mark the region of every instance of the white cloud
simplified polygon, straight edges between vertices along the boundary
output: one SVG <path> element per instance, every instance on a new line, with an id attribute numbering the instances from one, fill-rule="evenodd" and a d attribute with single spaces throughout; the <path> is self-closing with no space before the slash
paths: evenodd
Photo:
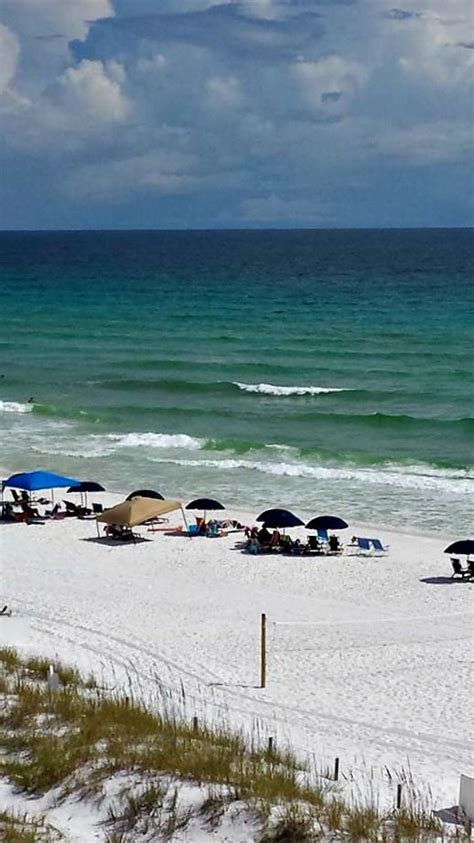
<path id="1" fill-rule="evenodd" d="M 162 148 L 153 150 L 143 155 L 133 156 L 119 160 L 83 166 L 73 173 L 66 183 L 66 189 L 69 195 L 79 195 L 83 198 L 105 198 L 109 200 L 115 200 L 127 195 L 144 190 L 166 195 L 182 194 L 194 189 L 199 180 L 192 173 L 194 162 L 193 156 Z"/>
<path id="2" fill-rule="evenodd" d="M 245 0 L 227 3 L 210 0 L 106 0 L 3 0 L 4 41 L 0 64 L 5 148 L 20 169 L 26 161 L 41 176 L 41 167 L 50 165 L 54 175 L 46 187 L 79 207 L 81 200 L 100 203 L 187 195 L 194 208 L 204 204 L 215 219 L 235 220 L 258 224 L 283 224 L 289 220 L 311 225 L 338 223 L 335 208 L 359 210 L 361 195 L 382 199 L 395 170 L 421 171 L 426 163 L 433 167 L 464 166 L 470 156 L 469 123 L 473 100 L 472 73 L 474 50 L 458 46 L 471 40 L 472 7 L 469 0 L 403 0 L 401 13 L 393 15 L 394 0 Z"/>
<path id="3" fill-rule="evenodd" d="M 15 74 L 20 49 L 18 40 L 15 34 L 4 25 L 0 24 L 0 95 L 7 89 Z"/>
<path id="4" fill-rule="evenodd" d="M 240 217 L 242 221 L 264 225 L 268 224 L 285 225 L 286 220 L 291 219 L 296 223 L 304 225 L 319 225 L 323 222 L 327 225 L 331 220 L 331 211 L 328 203 L 320 202 L 317 198 L 305 199 L 284 198 L 275 194 L 271 194 L 267 196 L 252 197 L 242 201 L 240 208 Z"/>
<path id="5" fill-rule="evenodd" d="M 99 61 L 82 60 L 76 67 L 70 67 L 63 73 L 58 82 L 56 99 L 66 110 L 71 112 L 82 120 L 96 120 L 102 123 L 122 121 L 126 118 L 129 110 L 129 103 L 122 93 L 121 84 L 124 80 L 124 74 L 122 66 L 116 62 L 108 62 L 104 64 Z"/>
<path id="6" fill-rule="evenodd" d="M 219 76 L 215 76 L 207 81 L 206 86 L 213 102 L 224 107 L 230 107 L 238 105 L 241 101 L 242 97 L 241 87 L 239 79 L 234 76 L 229 76 L 225 77 Z"/>

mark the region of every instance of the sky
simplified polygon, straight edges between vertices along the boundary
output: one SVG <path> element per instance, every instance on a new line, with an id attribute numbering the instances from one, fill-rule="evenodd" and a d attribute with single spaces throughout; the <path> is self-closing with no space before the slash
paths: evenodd
<path id="1" fill-rule="evenodd" d="M 253 228 L 465 226 L 474 224 L 474 0 L 399 0 L 332 0 L 50 0 L 0 0 L 0 229 L 189 228 Z"/>

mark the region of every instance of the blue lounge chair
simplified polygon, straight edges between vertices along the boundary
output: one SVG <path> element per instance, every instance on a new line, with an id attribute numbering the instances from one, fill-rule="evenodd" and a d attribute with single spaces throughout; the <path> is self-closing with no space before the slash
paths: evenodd
<path id="1" fill-rule="evenodd" d="M 357 549 L 358 547 L 357 554 L 360 555 L 368 555 L 371 553 L 371 549 L 370 544 L 371 540 L 366 538 L 362 538 L 358 537 L 357 540 Z"/>
<path id="2" fill-rule="evenodd" d="M 384 545 L 380 539 L 376 538 L 371 538 L 370 541 L 374 550 L 376 555 L 384 555 L 388 550 L 389 545 Z"/>
<path id="3" fill-rule="evenodd" d="M 317 530 L 317 534 L 320 541 L 328 543 L 329 542 L 329 538 L 327 529 L 318 528 Z"/>

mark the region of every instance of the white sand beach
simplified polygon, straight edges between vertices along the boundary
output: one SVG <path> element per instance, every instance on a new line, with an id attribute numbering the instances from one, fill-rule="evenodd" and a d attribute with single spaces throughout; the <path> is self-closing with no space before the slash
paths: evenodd
<path id="1" fill-rule="evenodd" d="M 434 807 L 456 804 L 460 773 L 474 775 L 471 706 L 474 584 L 452 580 L 450 560 L 443 550 L 453 536 L 393 533 L 378 526 L 352 526 L 340 535 L 346 543 L 352 534 L 380 536 L 391 547 L 386 557 L 300 557 L 245 554 L 237 545 L 243 533 L 231 533 L 223 538 L 187 538 L 136 528 L 145 540 L 135 545 L 98 541 L 95 521 L 70 518 L 38 525 L 2 524 L 0 536 L 2 568 L 0 600 L 14 611 L 12 617 L 0 619 L 1 644 L 15 646 L 22 652 L 48 655 L 95 673 L 109 687 L 122 685 L 156 705 L 165 703 L 190 718 L 195 715 L 215 723 L 225 721 L 263 740 L 272 735 L 279 745 L 287 742 L 301 757 L 312 756 L 319 766 L 333 765 L 335 756 L 363 790 L 369 781 L 382 800 L 387 798 L 387 769 L 395 782 L 409 769 L 419 790 L 430 794 Z M 259 625 L 262 611 L 268 618 L 268 686 L 259 689 Z M 230 512 L 228 516 L 252 525 L 257 513 Z M 107 503 L 118 503 L 119 497 L 107 495 Z"/>

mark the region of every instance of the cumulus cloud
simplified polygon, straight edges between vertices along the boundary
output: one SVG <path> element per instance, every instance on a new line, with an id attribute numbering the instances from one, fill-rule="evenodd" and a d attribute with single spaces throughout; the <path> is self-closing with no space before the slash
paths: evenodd
<path id="1" fill-rule="evenodd" d="M 110 61 L 104 64 L 99 61 L 82 60 L 77 66 L 67 68 L 59 79 L 56 91 L 56 101 L 66 109 L 82 119 L 87 118 L 101 122 L 114 122 L 123 120 L 127 115 L 129 108 L 129 104 L 122 92 L 121 87 L 125 78 L 123 68 L 119 63 Z"/>
<path id="2" fill-rule="evenodd" d="M 182 224 L 229 225 L 280 225 L 395 224 L 402 205 L 391 204 L 392 219 L 381 211 L 393 180 L 403 184 L 402 173 L 410 173 L 411 184 L 424 180 L 419 207 L 434 222 L 443 188 L 460 220 L 467 220 L 471 211 L 467 178 L 473 155 L 469 141 L 473 99 L 472 0 L 405 0 L 399 8 L 389 0 L 159 0 L 11 0 L 3 0 L 0 34 L 5 44 L 0 54 L 0 116 L 3 121 L 5 180 L 19 205 L 23 201 L 17 187 L 25 170 L 49 191 L 51 209 L 56 206 L 91 222 L 104 208 L 121 207 L 121 220 L 140 203 L 149 210 L 149 225 L 156 219 L 156 206 L 168 210 L 172 197 L 188 197 L 181 205 Z M 164 223 L 180 221 L 174 212 Z M 460 186 L 453 201 L 453 184 Z"/>

